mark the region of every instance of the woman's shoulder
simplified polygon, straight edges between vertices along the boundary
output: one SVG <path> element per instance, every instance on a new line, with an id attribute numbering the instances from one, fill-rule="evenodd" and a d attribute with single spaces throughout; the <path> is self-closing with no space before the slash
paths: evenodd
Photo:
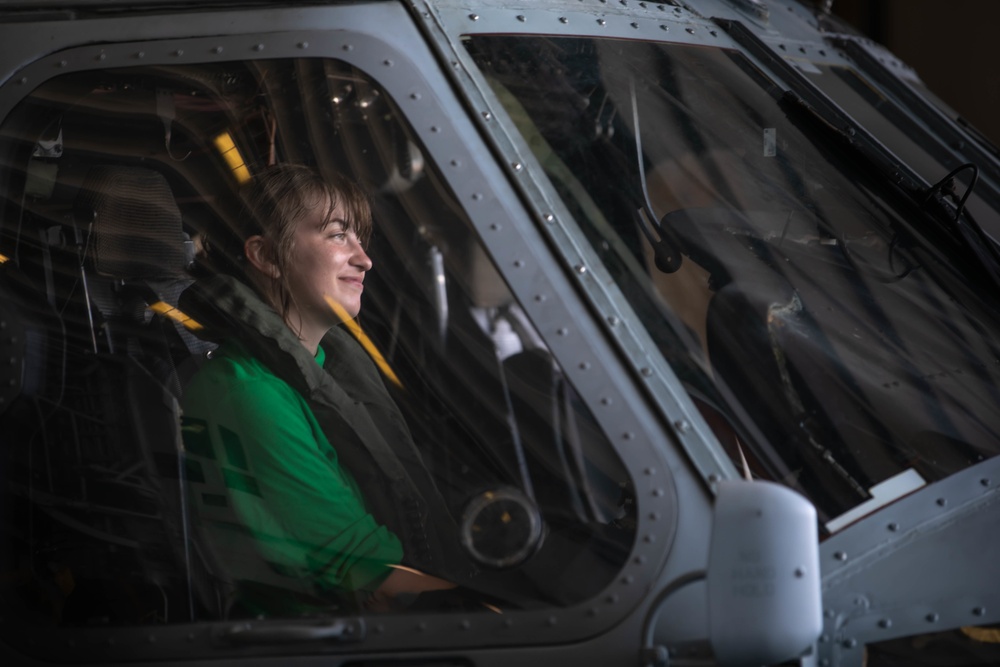
<path id="1" fill-rule="evenodd" d="M 197 399 L 220 399 L 223 395 L 231 400 L 237 397 L 262 397 L 291 399 L 297 396 L 293 389 L 237 341 L 231 340 L 221 344 L 193 377 L 185 389 L 185 402 Z"/>

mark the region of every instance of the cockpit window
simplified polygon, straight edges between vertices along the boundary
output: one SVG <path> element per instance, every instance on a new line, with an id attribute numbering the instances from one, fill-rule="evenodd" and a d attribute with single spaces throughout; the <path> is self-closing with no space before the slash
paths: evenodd
<path id="1" fill-rule="evenodd" d="M 975 261 L 962 244 L 911 202 L 898 196 L 828 128 L 789 98 L 775 99 L 761 73 L 740 54 L 691 46 L 588 39 L 472 35 L 466 47 L 631 308 L 678 374 L 737 467 L 759 478 L 780 481 L 804 492 L 817 506 L 824 529 L 831 533 L 898 497 L 997 453 L 1000 440 L 998 325 L 994 300 L 977 287 Z"/>
<path id="2" fill-rule="evenodd" d="M 3 597 L 3 615 L 56 626 L 128 625 L 242 617 L 453 609 L 486 614 L 578 603 L 595 595 L 619 573 L 635 539 L 630 480 L 619 458 L 482 247 L 464 211 L 386 90 L 364 72 L 338 60 L 308 59 L 106 69 L 60 76 L 37 88 L 4 122 L 0 142 L 3 205 L 0 223 L 0 319 L 13 335 L 0 403 L 4 571 L 21 573 Z M 364 249 L 370 260 L 358 318 L 347 317 L 321 344 L 326 356 L 304 357 L 295 338 L 266 328 L 281 319 L 251 286 L 218 288 L 246 269 L 248 216 L 241 191 L 275 164 L 303 165 L 326 180 L 341 173 L 368 191 L 375 225 Z M 280 380 L 268 389 L 285 403 L 250 416 L 268 432 L 281 435 L 289 404 L 310 415 L 301 428 L 315 431 L 304 474 L 338 474 L 356 508 L 348 517 L 371 531 L 347 532 L 328 494 L 308 495 L 304 479 L 279 480 L 267 461 L 292 457 L 282 437 L 255 451 L 251 429 L 221 421 L 217 413 L 255 380 L 247 377 L 219 392 L 198 379 L 205 369 L 241 356 L 252 360 L 230 368 Z M 372 589 L 395 571 L 422 568 L 458 587 L 371 605 Z M 431 541 L 391 534 L 396 524 L 429 536 L 431 523 L 441 528 Z M 286 486 L 281 513 L 273 495 Z M 295 382 L 283 378 L 302 363 Z M 367 549 L 366 538 L 386 547 Z"/>

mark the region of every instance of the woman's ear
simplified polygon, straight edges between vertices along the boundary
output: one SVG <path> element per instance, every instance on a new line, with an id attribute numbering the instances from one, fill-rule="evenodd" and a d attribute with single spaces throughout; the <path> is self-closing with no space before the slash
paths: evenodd
<path id="1" fill-rule="evenodd" d="M 248 261 L 259 271 L 263 274 L 272 278 L 277 278 L 281 276 L 280 271 L 276 263 L 271 259 L 272 255 L 267 241 L 261 235 L 255 235 L 248 238 L 244 243 L 244 253 Z"/>

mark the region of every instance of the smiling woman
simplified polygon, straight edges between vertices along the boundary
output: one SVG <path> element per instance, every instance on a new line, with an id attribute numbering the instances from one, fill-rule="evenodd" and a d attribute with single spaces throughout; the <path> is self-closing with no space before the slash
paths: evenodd
<path id="1" fill-rule="evenodd" d="M 386 394 L 379 403 L 393 419 L 360 437 L 337 418 L 354 386 L 377 383 L 377 373 L 360 348 L 343 335 L 324 344 L 336 357 L 358 360 L 336 374 L 322 372 L 328 351 L 319 343 L 344 318 L 353 319 L 360 312 L 364 275 L 373 266 L 361 243 L 371 232 L 371 212 L 360 188 L 339 174 L 326 179 L 304 165 L 277 165 L 260 172 L 246 188 L 245 228 L 254 232 L 243 241 L 244 256 L 229 265 L 243 266 L 237 281 L 219 275 L 196 285 L 183 298 L 187 307 L 210 323 L 209 331 L 226 330 L 221 347 L 190 382 L 184 397 L 185 435 L 189 451 L 207 468 L 213 467 L 211 452 L 223 452 L 240 470 L 221 469 L 225 490 L 197 503 L 206 535 L 235 580 L 243 582 L 239 602 L 255 612 L 275 610 L 258 584 L 251 594 L 245 582 L 268 585 L 272 578 L 291 575 L 303 597 L 279 596 L 282 611 L 295 603 L 318 609 L 337 601 L 384 610 L 398 595 L 453 588 L 454 584 L 413 568 L 432 569 L 455 580 L 468 576 L 469 568 L 457 554 L 457 533 L 395 407 Z M 379 462 L 358 463 L 363 451 L 373 448 L 372 439 L 384 438 L 416 462 L 407 469 L 409 484 L 392 484 Z M 271 572 L 267 577 L 230 564 L 245 562 L 245 550 L 261 555 Z M 365 465 L 375 471 L 376 486 L 361 490 L 352 471 Z M 420 521 L 404 521 L 394 509 L 418 503 Z M 438 558 L 419 558 L 429 541 L 437 545 Z M 391 507 L 374 499 L 395 497 L 402 504 Z M 357 417 L 370 416 L 362 406 Z"/>

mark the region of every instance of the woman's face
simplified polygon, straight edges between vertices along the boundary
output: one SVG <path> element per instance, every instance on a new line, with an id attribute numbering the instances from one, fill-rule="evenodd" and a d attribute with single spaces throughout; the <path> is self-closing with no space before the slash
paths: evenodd
<path id="1" fill-rule="evenodd" d="M 293 231 L 289 262 L 286 268 L 286 283 L 294 300 L 289 324 L 301 318 L 302 331 L 321 328 L 325 331 L 340 322 L 340 318 L 331 306 L 330 301 L 340 306 L 349 317 L 355 317 L 360 312 L 364 277 L 373 265 L 354 232 L 348 231 L 343 209 L 339 206 L 327 217 L 328 207 L 324 200 L 297 222 Z"/>

